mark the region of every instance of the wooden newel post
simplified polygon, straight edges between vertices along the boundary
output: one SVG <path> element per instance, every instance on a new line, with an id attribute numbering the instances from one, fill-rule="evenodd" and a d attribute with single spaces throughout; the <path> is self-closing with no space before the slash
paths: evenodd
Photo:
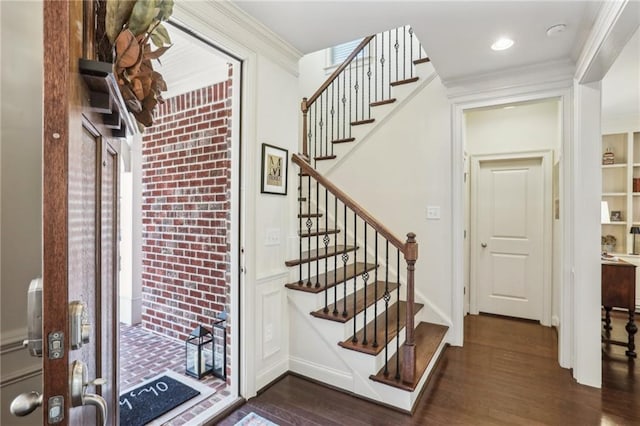
<path id="1" fill-rule="evenodd" d="M 416 369 L 416 360 L 414 315 L 415 293 L 414 295 L 415 281 L 415 265 L 418 255 L 418 245 L 416 241 L 414 233 L 408 233 L 405 245 L 404 256 L 407 263 L 407 283 L 406 296 L 407 300 L 406 319 L 406 338 L 401 350 L 402 361 L 401 374 L 402 381 L 406 383 L 412 383 L 415 381 Z"/>
<path id="2" fill-rule="evenodd" d="M 308 145 L 307 134 L 308 130 L 307 125 L 307 114 L 308 110 L 307 99 L 306 97 L 302 99 L 301 106 L 301 110 L 303 114 L 302 135 L 302 153 L 306 160 L 309 161 L 308 150 Z"/>

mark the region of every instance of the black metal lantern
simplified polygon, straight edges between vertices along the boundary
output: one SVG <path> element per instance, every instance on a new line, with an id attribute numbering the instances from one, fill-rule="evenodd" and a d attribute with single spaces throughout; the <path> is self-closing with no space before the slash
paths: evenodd
<path id="1" fill-rule="evenodd" d="M 213 370 L 213 336 L 211 331 L 200 325 L 192 331 L 186 342 L 186 374 L 200 379 L 206 374 Z"/>
<path id="2" fill-rule="evenodd" d="M 214 356 L 213 375 L 226 381 L 226 362 L 227 358 L 226 343 L 227 339 L 226 324 L 226 315 L 220 317 L 213 323 L 213 342 Z"/>

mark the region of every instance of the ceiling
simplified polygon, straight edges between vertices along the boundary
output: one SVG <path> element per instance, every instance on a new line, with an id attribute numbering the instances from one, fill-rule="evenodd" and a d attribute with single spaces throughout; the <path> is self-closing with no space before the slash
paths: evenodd
<path id="1" fill-rule="evenodd" d="M 304 54 L 309 53 L 361 37 L 408 24 L 412 26 L 443 81 L 461 80 L 495 72 L 563 62 L 575 62 L 602 2 L 588 1 L 307 1 L 234 0 L 235 4 L 262 23 Z M 499 36 L 510 36 L 516 43 L 511 49 L 501 52 L 493 52 L 489 47 Z M 567 24 L 566 31 L 551 38 L 546 35 L 547 28 L 560 23 Z"/>

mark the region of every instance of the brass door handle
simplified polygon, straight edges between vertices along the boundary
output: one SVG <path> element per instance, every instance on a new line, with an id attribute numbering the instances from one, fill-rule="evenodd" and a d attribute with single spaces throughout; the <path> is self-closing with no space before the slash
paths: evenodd
<path id="1" fill-rule="evenodd" d="M 481 247 L 484 248 L 488 247 L 487 246 L 487 244 L 485 243 L 481 243 Z"/>

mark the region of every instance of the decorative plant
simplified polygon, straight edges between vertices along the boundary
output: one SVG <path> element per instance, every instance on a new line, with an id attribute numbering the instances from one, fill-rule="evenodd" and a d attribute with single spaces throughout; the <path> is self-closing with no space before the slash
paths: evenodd
<path id="1" fill-rule="evenodd" d="M 605 246 L 603 245 L 614 247 L 616 246 L 617 240 L 615 237 L 615 236 L 609 234 L 605 236 L 602 236 L 601 239 L 601 245 Z"/>
<path id="2" fill-rule="evenodd" d="M 151 61 L 157 59 L 172 46 L 168 32 L 161 22 L 166 20 L 172 15 L 174 0 L 106 0 L 105 32 L 114 50 L 114 70 L 120 90 L 129 110 L 133 113 L 139 123 L 146 127 L 153 125 L 153 111 L 156 105 L 164 102 L 161 92 L 167 90 L 167 86 L 161 74 L 153 69 Z M 157 48 L 153 51 L 152 44 Z"/>

